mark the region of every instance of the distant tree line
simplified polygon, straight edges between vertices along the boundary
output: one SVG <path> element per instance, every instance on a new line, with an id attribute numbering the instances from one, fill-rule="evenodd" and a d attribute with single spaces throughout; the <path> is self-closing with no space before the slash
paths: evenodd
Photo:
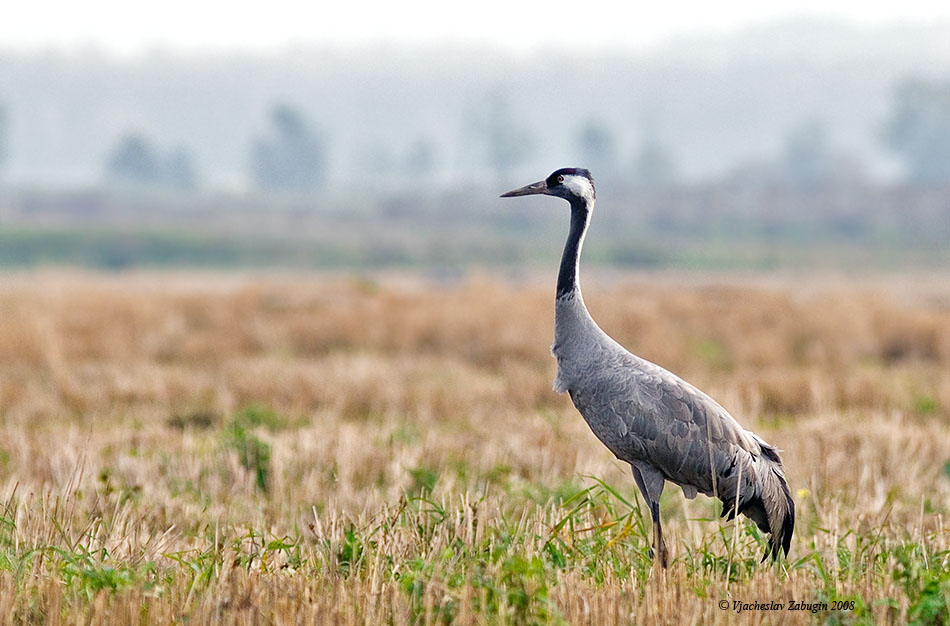
<path id="1" fill-rule="evenodd" d="M 323 139 L 310 126 L 301 112 L 288 104 L 279 103 L 270 110 L 270 127 L 265 135 L 254 139 L 251 145 L 249 171 L 251 180 L 258 189 L 269 192 L 310 192 L 325 180 L 327 166 L 326 149 Z M 142 133 L 134 132 L 123 135 L 105 157 L 105 171 L 107 179 L 114 184 L 151 188 L 164 188 L 178 190 L 192 190 L 196 185 L 198 177 L 192 155 L 185 149 L 180 147 L 165 153 Z"/>
<path id="2" fill-rule="evenodd" d="M 883 124 L 882 141 L 901 160 L 906 180 L 916 183 L 950 183 L 950 80 L 906 79 L 893 89 L 891 115 Z M 307 193 L 317 188 L 327 180 L 329 156 L 327 142 L 321 129 L 314 127 L 298 107 L 280 101 L 269 108 L 266 129 L 250 141 L 247 163 L 248 179 L 255 188 L 267 192 Z M 675 183 L 679 175 L 675 155 L 652 121 L 642 123 L 640 144 L 633 157 L 623 155 L 618 137 L 609 123 L 593 117 L 574 129 L 574 149 L 579 161 L 592 168 L 600 178 L 620 177 L 634 184 L 648 187 Z M 806 185 L 861 179 L 861 164 L 834 150 L 828 128 L 817 115 L 788 130 L 783 148 L 773 160 L 746 163 L 735 170 L 737 178 L 749 182 Z M 200 177 L 193 153 L 186 147 L 164 148 L 142 131 L 128 131 L 108 150 L 103 164 L 106 181 L 116 185 L 140 188 L 161 188 L 188 191 L 198 186 Z M 517 115 L 504 91 L 490 91 L 471 127 L 472 139 L 483 142 L 482 158 L 501 179 L 530 159 L 538 145 L 529 125 Z M 437 169 L 438 151 L 430 140 L 418 139 L 405 153 L 405 169 L 417 177 L 430 176 Z M 0 101 L 0 171 L 10 153 L 10 122 L 7 108 Z M 385 175 L 394 168 L 390 158 L 376 161 L 372 173 Z"/>

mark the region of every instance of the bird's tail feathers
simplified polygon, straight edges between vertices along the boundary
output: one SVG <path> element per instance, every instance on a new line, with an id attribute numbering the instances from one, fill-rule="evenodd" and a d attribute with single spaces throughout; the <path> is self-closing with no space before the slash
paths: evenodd
<path id="1" fill-rule="evenodd" d="M 771 556 L 775 560 L 781 552 L 788 554 L 794 528 L 795 514 L 795 505 L 788 486 L 780 459 L 775 449 L 762 441 L 762 452 L 751 465 L 754 478 L 754 487 L 747 498 L 740 493 L 737 504 L 735 496 L 725 498 L 722 516 L 731 521 L 738 513 L 742 513 L 754 521 L 761 531 L 770 533 L 768 546 L 762 561 Z"/>
<path id="2" fill-rule="evenodd" d="M 756 467 L 757 473 L 757 490 L 768 524 L 770 535 L 768 548 L 762 560 L 771 555 L 775 560 L 781 550 L 787 556 L 789 550 L 795 522 L 795 504 L 785 477 L 780 458 L 774 448 L 765 443 L 762 447 L 763 454 L 757 459 Z"/>
<path id="3" fill-rule="evenodd" d="M 780 550 L 787 556 L 789 550 L 794 528 L 795 514 L 795 505 L 783 476 L 775 475 L 780 487 L 777 500 L 767 504 L 766 509 L 769 520 L 771 532 L 769 545 L 763 557 L 763 561 L 771 555 L 773 559 L 777 558 Z"/>

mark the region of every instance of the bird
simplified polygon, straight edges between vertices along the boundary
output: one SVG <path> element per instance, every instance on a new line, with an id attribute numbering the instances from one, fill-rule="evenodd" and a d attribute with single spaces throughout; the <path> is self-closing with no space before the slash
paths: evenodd
<path id="1" fill-rule="evenodd" d="M 665 570 L 670 556 L 663 536 L 659 510 L 660 497 L 667 481 L 680 487 L 685 497 L 692 500 L 698 493 L 717 498 L 723 503 L 722 516 L 731 521 L 740 512 L 770 536 L 763 561 L 770 555 L 776 560 L 782 551 L 787 557 L 794 528 L 795 509 L 778 449 L 742 426 L 712 397 L 657 364 L 632 354 L 600 328 L 586 308 L 579 281 L 580 256 L 597 197 L 592 172 L 583 168 L 561 168 L 540 181 L 501 194 L 502 199 L 539 194 L 566 199 L 570 205 L 570 228 L 561 258 L 556 284 L 554 338 L 551 350 L 557 364 L 554 391 L 566 392 L 595 435 L 618 459 L 629 464 L 636 483 L 648 507 L 652 519 L 653 541 L 649 554 Z"/>

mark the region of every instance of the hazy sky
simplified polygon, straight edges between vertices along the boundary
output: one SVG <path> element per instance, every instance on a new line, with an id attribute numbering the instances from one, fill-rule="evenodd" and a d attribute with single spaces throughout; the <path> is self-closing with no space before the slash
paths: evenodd
<path id="1" fill-rule="evenodd" d="M 927 0 L 904 0 L 899 3 L 870 3 L 865 0 L 732 0 L 693 2 L 670 0 L 626 6 L 616 0 L 547 0 L 543 2 L 488 0 L 449 2 L 442 0 L 326 0 L 309 3 L 298 0 L 273 0 L 254 4 L 222 0 L 167 0 L 147 3 L 124 0 L 33 0 L 8 5 L 0 22 L 0 48 L 28 48 L 95 46 L 115 53 L 132 54 L 158 47 L 193 50 L 265 49 L 296 44 L 390 42 L 479 42 L 515 48 L 565 43 L 575 46 L 647 46 L 681 33 L 726 31 L 751 23 L 791 16 L 843 17 L 871 24 L 897 20 L 950 19 L 950 3 Z"/>

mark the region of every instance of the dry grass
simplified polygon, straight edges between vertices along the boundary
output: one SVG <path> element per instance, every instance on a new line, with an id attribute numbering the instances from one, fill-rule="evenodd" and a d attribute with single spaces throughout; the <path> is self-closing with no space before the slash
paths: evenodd
<path id="1" fill-rule="evenodd" d="M 408 277 L 350 278 L 167 274 L 115 276 L 56 273 L 0 276 L 0 613 L 8 623 L 302 623 L 348 624 L 473 623 L 861 623 L 946 622 L 950 589 L 950 279 L 899 277 L 864 281 L 666 276 L 607 278 L 587 284 L 587 303 L 602 326 L 622 343 L 706 389 L 748 426 L 782 448 L 800 514 L 790 558 L 781 568 L 757 563 L 765 540 L 750 526 L 718 523 L 719 506 L 702 497 L 689 503 L 673 488 L 664 496 L 663 513 L 675 561 L 667 573 L 652 571 L 647 555 L 649 536 L 628 471 L 595 440 L 566 397 L 551 392 L 552 288 L 546 281 L 515 283 L 478 278 L 450 287 Z M 855 600 L 855 610 L 808 612 L 722 611 L 717 603 L 791 600 Z"/>

